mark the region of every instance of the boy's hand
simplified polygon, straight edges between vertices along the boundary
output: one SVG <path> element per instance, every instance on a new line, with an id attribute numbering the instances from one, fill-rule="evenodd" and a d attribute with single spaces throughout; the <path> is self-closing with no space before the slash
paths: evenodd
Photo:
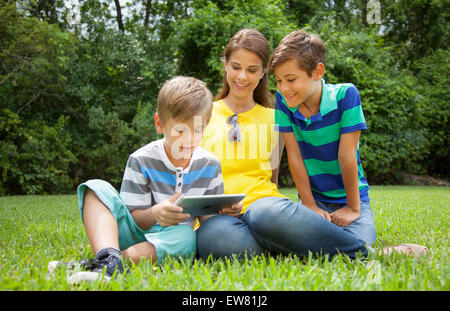
<path id="1" fill-rule="evenodd" d="M 329 213 L 317 207 L 307 207 L 310 209 L 314 212 L 318 214 L 322 217 L 331 222 L 332 221 Z"/>
<path id="2" fill-rule="evenodd" d="M 182 192 L 178 191 L 172 196 L 168 199 L 162 202 L 157 204 L 152 207 L 155 219 L 161 226 L 166 227 L 179 224 L 179 223 L 187 220 L 191 216 L 188 214 L 181 213 L 183 210 L 183 208 L 175 205 L 176 200 L 180 197 L 181 193 Z"/>
<path id="3" fill-rule="evenodd" d="M 345 227 L 360 217 L 360 213 L 361 212 L 352 210 L 350 207 L 346 206 L 342 208 L 341 208 L 330 214 L 331 218 L 331 221 L 335 224 L 342 227 Z"/>
<path id="4" fill-rule="evenodd" d="M 240 214 L 242 209 L 243 205 L 242 201 L 239 202 L 234 204 L 229 207 L 226 207 L 219 211 L 219 214 L 225 215 L 229 215 L 235 217 L 239 217 Z"/>

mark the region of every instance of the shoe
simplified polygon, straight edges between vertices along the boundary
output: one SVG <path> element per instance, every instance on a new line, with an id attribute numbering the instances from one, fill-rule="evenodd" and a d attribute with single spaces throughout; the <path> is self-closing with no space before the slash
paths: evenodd
<path id="1" fill-rule="evenodd" d="M 103 279 L 103 280 L 108 281 L 115 275 L 119 274 L 123 274 L 126 269 L 123 264 L 121 258 L 121 252 L 115 249 L 111 248 L 107 248 L 99 251 L 94 259 L 90 263 L 90 271 L 79 271 L 68 276 L 67 281 L 70 284 L 75 284 L 79 283 L 83 281 L 95 281 Z"/>
<path id="2" fill-rule="evenodd" d="M 52 274 L 56 271 L 54 270 L 60 269 L 64 267 L 68 270 L 91 270 L 96 267 L 93 264 L 93 259 L 86 259 L 79 261 L 73 260 L 68 262 L 56 261 L 50 261 L 48 264 L 48 274 Z"/>

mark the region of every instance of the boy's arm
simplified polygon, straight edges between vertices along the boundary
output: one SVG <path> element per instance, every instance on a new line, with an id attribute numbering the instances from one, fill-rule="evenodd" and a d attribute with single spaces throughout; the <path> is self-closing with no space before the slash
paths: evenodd
<path id="1" fill-rule="evenodd" d="M 311 191 L 309 178 L 298 144 L 297 140 L 293 132 L 282 133 L 285 142 L 289 166 L 290 170 L 303 205 L 304 205 L 323 217 L 328 220 L 331 221 L 329 214 L 323 210 L 317 207 L 317 206 Z"/>
<path id="2" fill-rule="evenodd" d="M 130 211 L 135 222 L 141 229 L 145 230 L 149 229 L 157 223 L 165 227 L 175 225 L 188 219 L 190 215 L 180 213 L 183 209 L 173 204 L 182 193 L 177 193 L 168 199 L 152 206 L 151 191 L 147 179 L 140 170 L 141 164 L 139 159 L 131 155 L 128 160 L 123 176 L 120 194 L 125 204 Z"/>
<path id="3" fill-rule="evenodd" d="M 145 210 L 132 210 L 131 214 L 135 222 L 141 229 L 146 230 L 150 229 L 152 227 L 156 224 L 156 220 L 153 214 L 153 208 L 149 208 Z"/>
<path id="4" fill-rule="evenodd" d="M 134 210 L 131 214 L 135 222 L 141 229 L 146 230 L 150 229 L 152 227 L 157 223 L 164 227 L 166 227 L 179 224 L 179 223 L 187 220 L 190 216 L 189 214 L 185 214 L 181 213 L 183 209 L 175 204 L 176 200 L 181 196 L 181 192 L 177 192 L 166 200 L 160 203 L 154 205 L 150 208 L 143 210 Z"/>
<path id="5" fill-rule="evenodd" d="M 338 158 L 341 168 L 343 181 L 347 199 L 347 206 L 331 214 L 332 222 L 340 226 L 346 226 L 355 220 L 360 216 L 360 201 L 358 179 L 358 171 L 356 153 L 361 130 L 349 133 L 341 134 L 338 153 Z"/>

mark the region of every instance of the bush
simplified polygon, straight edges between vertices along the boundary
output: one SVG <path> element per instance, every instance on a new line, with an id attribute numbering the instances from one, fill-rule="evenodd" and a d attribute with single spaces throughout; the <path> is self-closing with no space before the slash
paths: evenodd
<path id="1" fill-rule="evenodd" d="M 164 2 L 154 6 L 152 20 L 156 21 L 165 16 L 170 16 L 162 24 L 155 23 L 147 29 L 138 23 L 139 15 L 135 12 L 124 33 L 110 26 L 116 21 L 105 3 L 88 1 L 82 7 L 84 30 L 72 32 L 63 29 L 65 22 L 52 24 L 19 14 L 14 1 L 0 5 L 0 164 L 0 195 L 11 194 L 73 192 L 77 184 L 91 178 L 103 178 L 119 186 L 126 160 L 130 153 L 158 137 L 154 128 L 153 121 L 158 91 L 163 82 L 177 74 L 191 75 L 205 81 L 215 95 L 221 87 L 223 66 L 220 59 L 227 43 L 235 32 L 243 28 L 256 28 L 267 37 L 273 50 L 283 36 L 297 28 L 303 28 L 320 34 L 327 46 L 326 81 L 330 83 L 352 82 L 359 89 L 368 128 L 361 136 L 361 158 L 370 183 L 397 183 L 403 173 L 429 174 L 449 179 L 449 170 L 448 103 L 449 52 L 442 42 L 411 60 L 409 53 L 403 62 L 398 60 L 399 51 L 410 48 L 409 43 L 388 41 L 396 36 L 382 36 L 377 30 L 380 26 L 366 25 L 354 20 L 339 24 L 342 19 L 328 9 L 334 4 L 322 10 L 320 2 L 309 1 L 299 4 L 277 0 L 225 1 L 198 0 L 178 3 Z M 280 185 L 293 185 L 285 155 L 280 168 Z M 298 27 L 289 22 L 309 20 L 311 24 Z M 268 86 L 274 94 L 276 85 L 272 75 Z M 56 15 L 58 3 L 48 5 Z M 315 12 L 311 17 L 302 15 L 304 11 Z M 436 35 L 425 31 L 426 40 Z M 402 34 L 401 27 L 395 27 L 394 32 Z M 407 2 L 401 1 L 400 7 L 394 6 L 392 13 Z M 435 16 L 433 11 L 428 11 L 428 18 Z M 419 16 L 415 10 L 410 18 Z M 408 68 L 400 67 L 400 63 L 407 64 Z"/>
<path id="2" fill-rule="evenodd" d="M 449 127 L 450 111 L 447 106 L 450 101 L 450 93 L 447 88 L 450 83 L 450 65 L 448 61 L 450 57 L 449 49 L 445 50 L 440 49 L 416 63 L 413 69 L 417 71 L 417 84 L 415 86 L 421 95 L 420 100 L 421 110 L 423 122 L 423 128 L 426 129 L 426 139 L 428 143 L 428 156 L 423 156 L 420 162 L 424 169 L 429 173 L 442 178 L 450 178 L 449 170 L 446 164 L 450 163 L 450 155 L 448 146 L 450 145 Z"/>
<path id="3" fill-rule="evenodd" d="M 155 133 L 144 133 L 143 131 L 152 127 L 158 92 L 161 85 L 174 74 L 174 65 L 167 61 L 163 44 L 159 45 L 155 42 L 138 40 L 135 34 L 109 33 L 103 32 L 88 38 L 82 38 L 78 44 L 77 55 L 71 60 L 70 73 L 66 87 L 66 95 L 71 101 L 71 132 L 74 140 L 73 151 L 79 161 L 71 166 L 71 174 L 76 184 L 92 178 L 100 178 L 106 180 L 119 187 L 128 155 L 141 145 L 147 143 L 155 137 Z"/>
<path id="4" fill-rule="evenodd" d="M 18 114 L 14 113 L 7 109 L 3 109 L 0 118 L 0 145 L 1 149 L 0 156 L 1 170 L 0 195 L 13 194 L 63 193 L 72 190 L 73 186 L 68 170 L 69 164 L 76 160 L 70 149 L 71 141 L 70 135 L 65 128 L 68 122 L 68 117 L 61 116 L 55 124 L 51 125 L 44 121 L 34 121 L 24 125 Z"/>
<path id="5" fill-rule="evenodd" d="M 121 179 L 128 155 L 137 148 L 156 137 L 152 124 L 158 90 L 162 83 L 175 73 L 175 65 L 167 48 L 168 44 L 142 38 L 140 33 L 124 34 L 120 32 L 98 29 L 87 37 L 79 36 L 61 30 L 57 26 L 18 14 L 14 5 L 1 5 L 0 10 L 0 62 L 0 108 L 3 112 L 1 133 L 2 159 L 0 194 L 10 194 L 72 192 L 77 184 L 89 178 L 104 178 L 117 186 Z"/>

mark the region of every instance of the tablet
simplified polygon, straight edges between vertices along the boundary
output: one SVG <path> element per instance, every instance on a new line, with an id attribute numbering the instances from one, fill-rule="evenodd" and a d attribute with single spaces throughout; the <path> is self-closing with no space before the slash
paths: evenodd
<path id="1" fill-rule="evenodd" d="M 212 195 L 190 196 L 182 196 L 174 203 L 177 205 L 184 208 L 183 213 L 187 213 L 193 216 L 200 216 L 204 215 L 217 214 L 223 207 L 240 202 L 247 195 L 243 194 L 222 194 L 220 195 Z"/>

